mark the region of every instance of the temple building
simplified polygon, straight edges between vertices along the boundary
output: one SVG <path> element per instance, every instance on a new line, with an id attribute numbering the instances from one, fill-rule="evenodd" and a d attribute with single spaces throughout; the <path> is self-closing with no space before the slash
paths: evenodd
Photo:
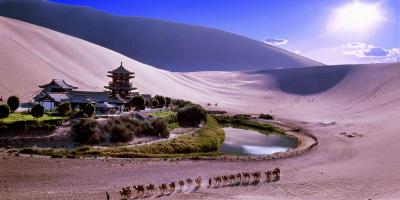
<path id="1" fill-rule="evenodd" d="M 112 78 L 112 80 L 107 87 L 106 85 L 105 88 L 110 90 L 110 95 L 113 97 L 120 95 L 119 96 L 125 99 L 127 99 L 127 97 L 132 96 L 131 91 L 137 89 L 134 87 L 132 87 L 132 83 L 130 83 L 130 79 L 135 77 L 133 75 L 134 73 L 127 70 L 123 67 L 122 63 L 121 61 L 121 65 L 117 68 L 113 70 L 108 72 L 109 73 L 108 77 Z"/>
<path id="2" fill-rule="evenodd" d="M 67 83 L 63 80 L 57 79 L 53 79 L 50 83 L 39 86 L 43 90 L 33 98 L 34 102 L 42 104 L 46 110 L 50 110 L 56 108 L 63 102 L 70 102 L 73 109 L 77 109 L 88 103 L 92 103 L 95 105 L 97 114 L 106 114 L 113 110 L 117 112 L 122 112 L 127 102 L 134 96 L 140 94 L 131 91 L 136 90 L 130 81 L 134 73 L 129 71 L 123 67 L 121 61 L 121 65 L 117 68 L 107 73 L 109 73 L 108 77 L 112 78 L 108 86 L 104 87 L 109 91 L 79 91 L 78 88 Z"/>

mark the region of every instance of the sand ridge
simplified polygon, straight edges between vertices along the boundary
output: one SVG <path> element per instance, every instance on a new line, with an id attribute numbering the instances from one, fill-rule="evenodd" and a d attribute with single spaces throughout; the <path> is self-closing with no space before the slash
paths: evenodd
<path id="1" fill-rule="evenodd" d="M 38 90 L 37 86 L 48 82 L 52 78 L 61 78 L 83 89 L 92 89 L 101 90 L 107 82 L 106 72 L 116 67 L 122 59 L 126 68 L 136 72 L 135 85 L 144 93 L 160 94 L 178 98 L 185 98 L 204 105 L 208 102 L 218 104 L 216 108 L 238 113 L 269 113 L 308 129 L 320 139 L 317 148 L 303 156 L 273 161 L 239 162 L 202 161 L 162 162 L 140 163 L 129 160 L 118 160 L 107 162 L 96 160 L 51 160 L 43 158 L 12 158 L 0 159 L 0 195 L 10 199 L 93 199 L 104 198 L 104 191 L 116 191 L 122 186 L 151 182 L 155 183 L 200 175 L 205 177 L 245 170 L 269 169 L 279 166 L 282 170 L 282 180 L 275 184 L 263 184 L 257 187 L 248 187 L 201 190 L 197 193 L 176 194 L 167 198 L 172 199 L 253 199 L 257 198 L 286 199 L 400 199 L 400 168 L 398 122 L 400 115 L 400 63 L 384 64 L 325 66 L 297 69 L 279 69 L 259 71 L 171 73 L 146 65 L 104 48 L 57 32 L 15 20 L 0 17 L 0 93 L 4 97 L 15 93 L 27 101 Z M 363 136 L 352 138 L 339 134 L 343 132 L 356 133 Z"/>

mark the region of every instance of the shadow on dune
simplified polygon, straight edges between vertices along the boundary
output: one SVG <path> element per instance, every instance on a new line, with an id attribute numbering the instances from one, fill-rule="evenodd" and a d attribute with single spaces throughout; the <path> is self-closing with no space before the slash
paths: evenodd
<path id="1" fill-rule="evenodd" d="M 347 74 L 351 71 L 351 67 L 347 65 L 341 65 L 339 66 L 321 66 L 300 68 L 282 69 L 264 70 L 248 72 L 250 74 L 264 74 L 273 76 L 280 90 L 287 93 L 301 95 L 307 95 L 320 93 L 328 90 L 336 85 L 345 78 Z"/>
<path id="2" fill-rule="evenodd" d="M 226 32 L 204 27 L 137 17 L 130 17 L 114 16 L 89 7 L 73 6 L 39 0 L 0 0 L 0 16 L 12 18 L 41 26 L 91 42 L 115 51 L 146 64 L 171 71 L 194 71 L 260 69 L 260 66 L 271 67 L 297 67 L 319 65 L 320 63 L 312 60 L 255 40 Z"/>

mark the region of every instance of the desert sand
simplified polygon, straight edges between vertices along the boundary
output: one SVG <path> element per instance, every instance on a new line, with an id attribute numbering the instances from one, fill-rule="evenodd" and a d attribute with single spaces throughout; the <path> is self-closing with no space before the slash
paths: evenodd
<path id="1" fill-rule="evenodd" d="M 51 78 L 61 78 L 83 89 L 101 89 L 107 82 L 106 71 L 117 67 L 122 59 L 126 68 L 137 73 L 134 82 L 142 93 L 160 94 L 178 98 L 185 98 L 204 105 L 208 103 L 219 103 L 214 109 L 222 109 L 238 113 L 271 113 L 282 120 L 288 120 L 308 129 L 319 139 L 319 145 L 313 150 L 303 156 L 272 161 L 242 162 L 212 161 L 146 162 L 121 159 L 107 161 L 88 159 L 57 159 L 1 156 L 0 165 L 0 196 L 6 199 L 100 199 L 105 198 L 105 191 L 111 192 L 115 198 L 120 187 L 143 183 L 159 183 L 200 175 L 204 178 L 241 171 L 266 170 L 279 166 L 282 172 L 281 181 L 269 184 L 263 183 L 256 186 L 211 189 L 201 188 L 198 192 L 190 193 L 174 194 L 164 199 L 400 199 L 400 158 L 397 154 L 400 150 L 398 143 L 400 139 L 398 120 L 400 116 L 400 63 L 385 64 L 329 66 L 289 69 L 276 69 L 261 71 L 173 73 L 157 69 L 133 60 L 112 51 L 76 38 L 33 25 L 5 18 L 0 18 L 0 92 L 4 97 L 14 93 L 27 100 L 38 90 L 37 85 L 49 82 Z M 347 137 L 344 133 L 357 133 L 355 137 Z"/>
<path id="2" fill-rule="evenodd" d="M 40 0 L 0 0 L 0 16 L 9 17 L 61 32 L 102 46 L 146 64 L 171 71 L 185 72 L 192 71 L 219 70 L 228 71 L 248 69 L 263 69 L 281 67 L 299 67 L 321 65 L 320 63 L 291 52 L 248 38 L 235 34 L 211 28 L 140 17 L 116 16 L 93 8 L 81 6 L 75 6 Z"/>

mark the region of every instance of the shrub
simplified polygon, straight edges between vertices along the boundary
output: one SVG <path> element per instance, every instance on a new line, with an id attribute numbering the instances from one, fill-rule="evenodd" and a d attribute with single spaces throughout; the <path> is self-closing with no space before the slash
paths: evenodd
<path id="1" fill-rule="evenodd" d="M 98 129 L 98 125 L 97 121 L 93 119 L 83 118 L 82 118 L 78 123 L 73 126 L 73 137 L 74 141 L 83 144 L 97 144 L 106 140 L 103 133 Z"/>
<path id="2" fill-rule="evenodd" d="M 89 103 L 87 104 L 83 107 L 83 112 L 87 117 L 91 118 L 93 115 L 95 110 L 95 106 L 93 104 Z"/>
<path id="3" fill-rule="evenodd" d="M 271 120 L 275 118 L 271 115 L 269 114 L 268 114 L 260 114 L 259 117 L 260 119 L 264 119 Z"/>
<path id="4" fill-rule="evenodd" d="M 59 105 L 57 111 L 58 109 L 58 114 L 61 116 L 66 116 L 70 113 L 72 109 L 71 108 L 71 104 L 68 102 L 64 102 L 66 103 L 63 103 Z"/>
<path id="5" fill-rule="evenodd" d="M 179 108 L 181 108 L 187 105 L 193 104 L 189 101 L 188 101 L 181 99 L 174 99 L 172 103 Z"/>
<path id="6" fill-rule="evenodd" d="M 170 135 L 167 124 L 168 123 L 164 122 L 166 121 L 160 118 L 157 118 L 157 119 L 153 121 L 151 125 L 152 125 L 154 129 L 157 133 L 159 135 L 163 137 L 164 137 L 168 138 Z"/>
<path id="7" fill-rule="evenodd" d="M 10 96 L 7 101 L 7 103 L 11 112 L 15 112 L 15 110 L 17 110 L 19 106 L 20 102 L 19 98 L 16 96 Z"/>
<path id="8" fill-rule="evenodd" d="M 160 108 L 163 108 L 164 107 L 166 103 L 166 99 L 162 96 L 161 95 L 157 95 L 153 98 L 156 99 L 158 102 L 158 106 L 156 107 Z"/>
<path id="9" fill-rule="evenodd" d="M 170 106 L 171 102 L 171 98 L 169 97 L 165 97 L 165 107 L 169 108 L 168 107 Z"/>
<path id="10" fill-rule="evenodd" d="M 41 117 L 43 116 L 45 111 L 43 106 L 39 104 L 35 104 L 31 109 L 31 114 L 35 119 L 36 117 L 36 119 Z"/>
<path id="11" fill-rule="evenodd" d="M 149 135 L 158 136 L 158 133 L 157 132 L 153 127 L 150 122 L 146 121 L 141 123 L 135 128 L 135 133 L 138 135 Z"/>
<path id="12" fill-rule="evenodd" d="M 132 98 L 129 103 L 129 106 L 131 106 L 135 107 L 135 110 L 144 110 L 145 108 L 145 101 L 144 97 L 140 96 L 136 96 Z"/>
<path id="13" fill-rule="evenodd" d="M 151 103 L 151 105 L 153 108 L 157 108 L 159 104 L 158 100 L 157 99 L 153 99 Z"/>
<path id="14" fill-rule="evenodd" d="M 188 105 L 184 107 L 179 109 L 177 113 L 177 120 L 180 126 L 197 126 L 203 121 L 205 121 L 206 117 L 206 112 L 201 106 L 197 105 Z"/>
<path id="15" fill-rule="evenodd" d="M 9 106 L 4 104 L 5 105 L 0 105 L 0 117 L 3 121 L 3 119 L 8 117 L 10 113 L 10 110 Z"/>
<path id="16" fill-rule="evenodd" d="M 128 128 L 122 124 L 114 124 L 111 128 L 110 134 L 111 134 L 110 142 L 127 142 L 133 139 L 134 134 L 132 131 L 128 130 Z"/>
<path id="17" fill-rule="evenodd" d="M 73 109 L 74 110 L 72 110 L 68 113 L 68 117 L 72 119 L 73 118 L 79 118 L 83 116 L 83 112 L 82 111 Z M 82 116 L 79 116 L 80 115 Z"/>
<path id="18" fill-rule="evenodd" d="M 251 117 L 251 115 L 245 114 L 237 114 L 233 116 L 233 118 L 242 119 L 250 119 Z"/>

